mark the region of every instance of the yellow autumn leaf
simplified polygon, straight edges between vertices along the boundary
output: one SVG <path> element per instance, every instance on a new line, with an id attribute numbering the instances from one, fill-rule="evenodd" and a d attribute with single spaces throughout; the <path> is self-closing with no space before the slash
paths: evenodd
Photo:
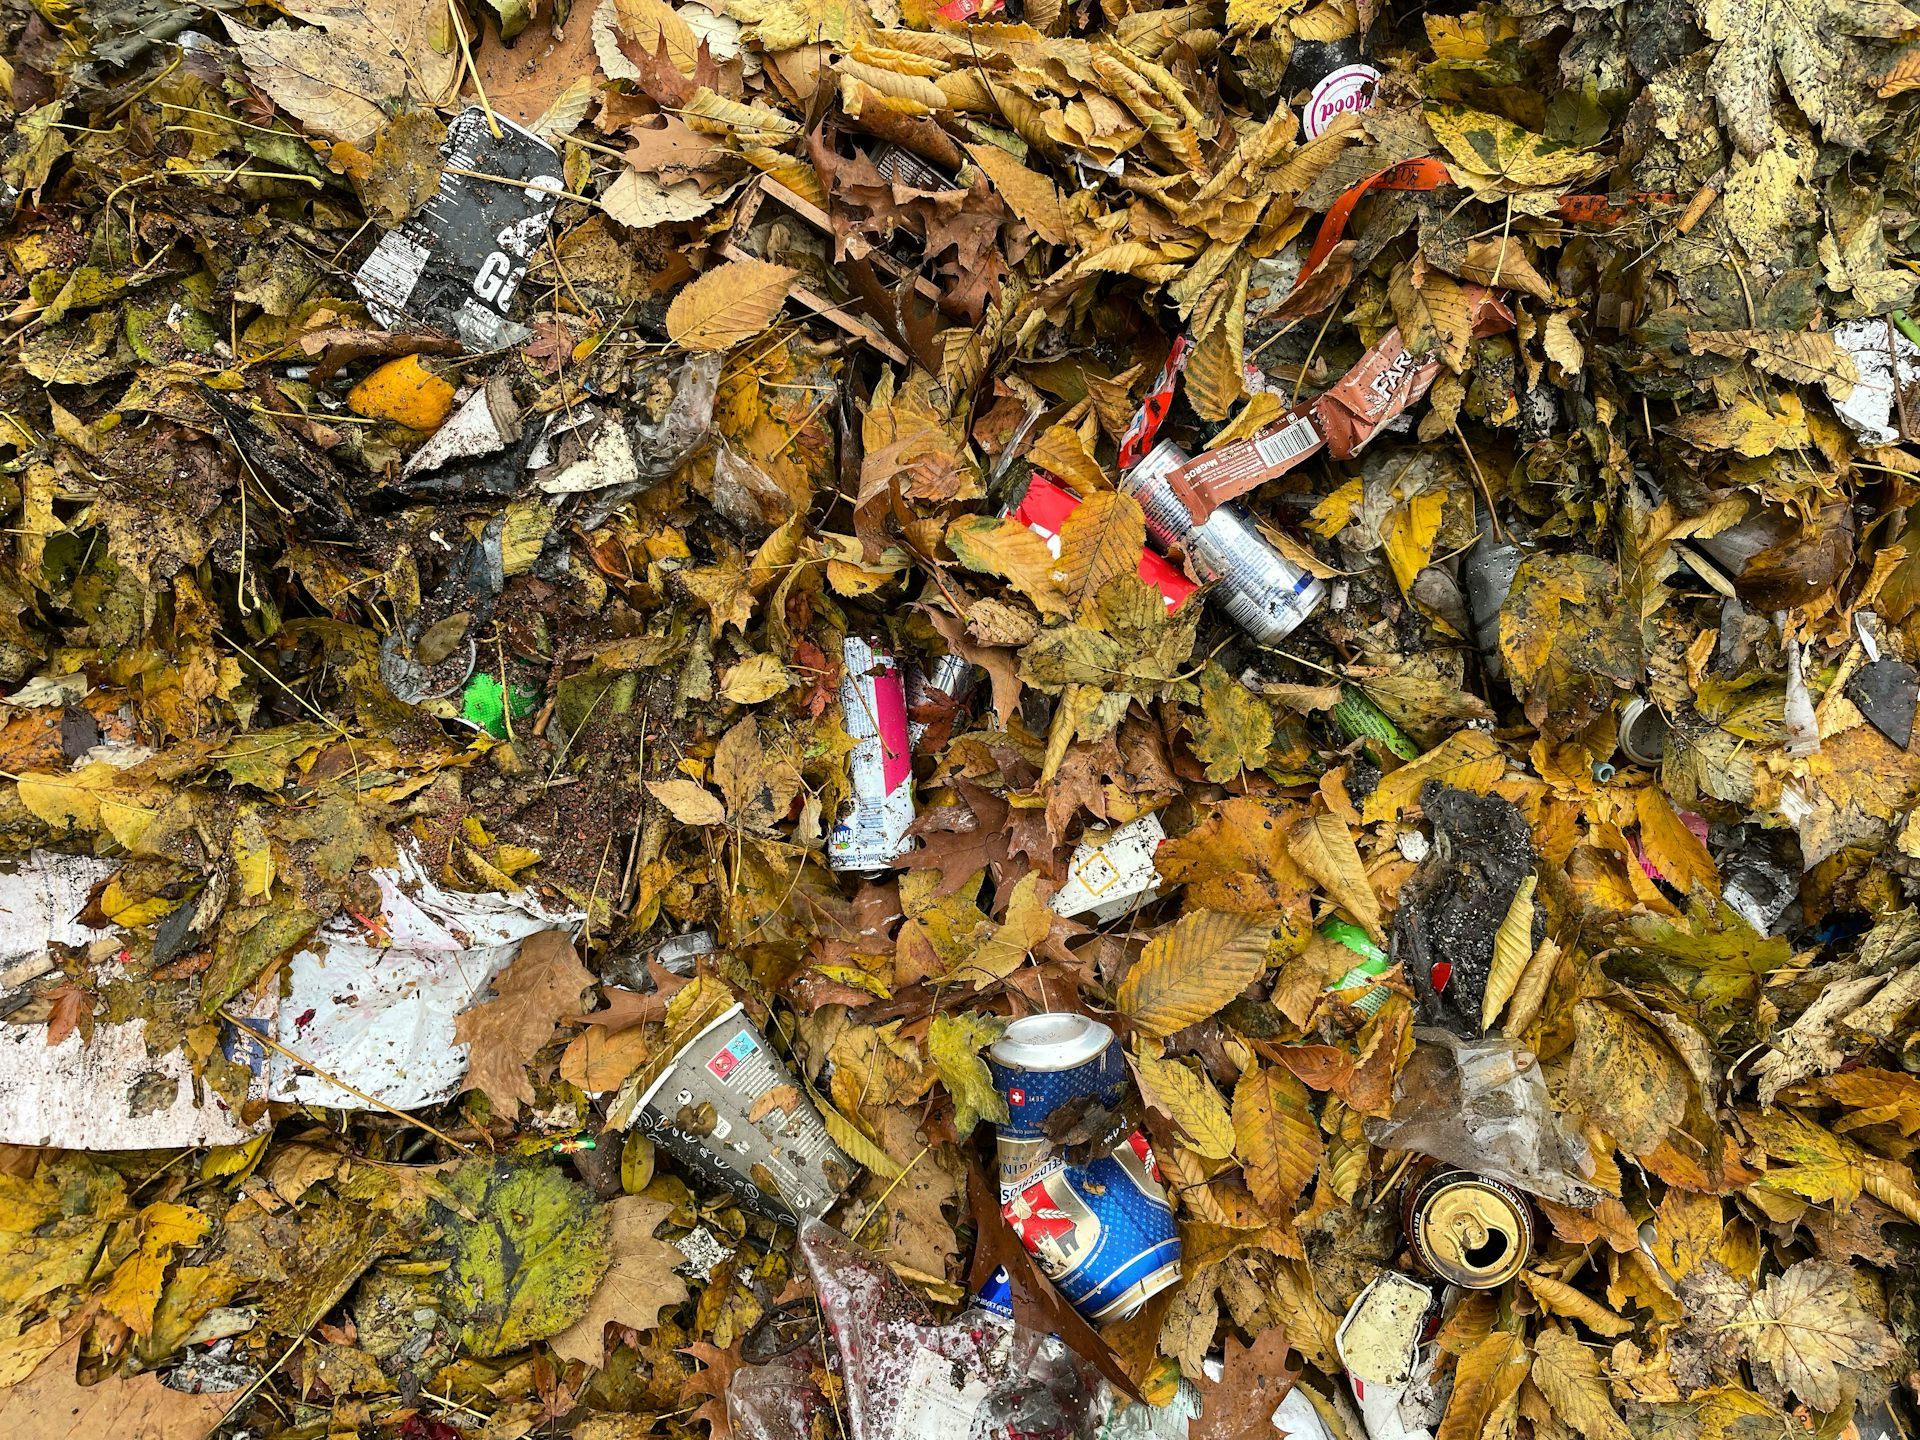
<path id="1" fill-rule="evenodd" d="M 669 307 L 665 322 L 670 338 L 686 348 L 704 351 L 724 351 L 767 330 L 783 304 L 797 273 L 787 267 L 756 259 L 733 260 L 709 271 L 680 290 Z"/>
<path id="2" fill-rule="evenodd" d="M 1608 1309 L 1570 1284 L 1539 1272 L 1523 1272 L 1522 1279 L 1542 1307 L 1553 1314 L 1578 1321 L 1597 1333 L 1610 1338 L 1626 1334 L 1634 1328 L 1632 1322 Z"/>
<path id="3" fill-rule="evenodd" d="M 359 416 L 390 421 L 417 431 L 436 430 L 450 412 L 456 391 L 451 383 L 427 367 L 415 354 L 384 363 L 351 388 L 347 396 L 348 407 Z"/>
<path id="4" fill-rule="evenodd" d="M 1023 165 L 1004 149 L 989 143 L 979 143 L 966 146 L 968 153 L 987 176 L 1013 213 L 1045 241 L 1064 245 L 1071 237 L 1071 226 L 1066 214 L 1064 199 L 1050 179 Z"/>
<path id="5" fill-rule="evenodd" d="M 1742 395 L 1731 404 L 1686 415 L 1670 423 L 1667 430 L 1685 442 L 1705 450 L 1728 451 L 1750 458 L 1771 454 L 1782 449 L 1797 449 L 1809 446 L 1812 437 L 1803 405 L 1796 395 L 1781 390 L 1771 396 L 1776 408 L 1770 408 Z"/>
<path id="6" fill-rule="evenodd" d="M 1502 1009 L 1517 987 L 1533 953 L 1532 934 L 1535 907 L 1533 901 L 1538 876 L 1529 873 L 1521 882 L 1496 933 L 1490 972 L 1483 1000 L 1481 1021 L 1483 1030 L 1490 1030 Z"/>
<path id="7" fill-rule="evenodd" d="M 1446 498 L 1444 490 L 1427 490 L 1413 497 L 1395 511 L 1387 532 L 1385 550 L 1396 581 L 1403 594 L 1409 594 L 1415 578 L 1430 562 L 1435 540 L 1442 521 Z"/>
<path id="8" fill-rule="evenodd" d="M 720 690 L 723 697 L 738 704 L 758 704 L 784 693 L 793 687 L 794 677 L 775 655 L 763 653 L 749 656 L 728 669 L 722 680 Z"/>
<path id="9" fill-rule="evenodd" d="M 1638 1157 L 1654 1151 L 1685 1118 L 1689 1094 L 1688 1079 L 1679 1060 L 1644 1022 L 1611 1005 L 1590 998 L 1574 1006 L 1575 1044 L 1569 1075 L 1569 1092 L 1626 1153 Z"/>
<path id="10" fill-rule="evenodd" d="M 1136 571 L 1145 539 L 1144 513 L 1134 497 L 1113 490 L 1090 495 L 1061 523 L 1060 553 L 1055 572 L 1061 589 L 1076 608 L 1090 602 L 1111 579 Z"/>
<path id="11" fill-rule="evenodd" d="M 1323 1145 L 1305 1087 L 1291 1072 L 1276 1066 L 1247 1069 L 1234 1088 L 1232 1115 L 1237 1149 L 1250 1191 L 1272 1219 L 1279 1220 L 1289 1214 L 1318 1169 Z"/>
<path id="12" fill-rule="evenodd" d="M 886 1180 L 898 1179 L 904 1168 L 834 1106 L 826 1097 L 816 1093 L 813 1097 L 822 1116 L 824 1126 L 830 1138 L 855 1162 Z"/>
<path id="13" fill-rule="evenodd" d="M 679 823 L 694 826 L 720 825 L 726 820 L 726 810 L 719 797 L 694 780 L 677 778 L 646 782 L 648 790 Z"/>
<path id="14" fill-rule="evenodd" d="M 1594 1353 L 1565 1331 L 1548 1328 L 1536 1338 L 1530 1378 L 1562 1421 L 1588 1440 L 1632 1440 L 1632 1435 L 1614 1408 L 1604 1374 Z"/>
<path id="15" fill-rule="evenodd" d="M 1434 749 L 1383 777 L 1367 800 L 1362 815 L 1366 825 L 1397 817 L 1406 809 L 1417 804 L 1420 791 L 1428 780 L 1486 795 L 1505 771 L 1506 763 L 1493 737 L 1480 729 L 1461 730 Z"/>
<path id="16" fill-rule="evenodd" d="M 1216 423 L 1225 419 L 1244 393 L 1243 344 L 1239 329 L 1223 318 L 1201 335 L 1188 356 L 1182 382 L 1185 395 L 1201 417 Z"/>
<path id="17" fill-rule="evenodd" d="M 1333 814 L 1321 814 L 1297 820 L 1288 831 L 1289 856 L 1379 945 L 1386 944 L 1381 908 L 1347 823 Z"/>
<path id="18" fill-rule="evenodd" d="M 97 1299 L 101 1307 L 127 1325 L 136 1335 L 151 1335 L 155 1312 L 175 1250 L 200 1243 L 212 1225 L 208 1217 L 197 1209 L 170 1202 L 157 1202 L 143 1210 L 137 1220 L 140 1237 L 137 1249 L 114 1270 L 113 1275 Z"/>
<path id="19" fill-rule="evenodd" d="M 1648 785 L 1635 792 L 1634 803 L 1641 845 L 1651 866 L 1683 894 L 1701 890 L 1717 896 L 1720 882 L 1714 860 L 1701 839 L 1685 824 L 1661 789 Z"/>
<path id="20" fill-rule="evenodd" d="M 1424 110 L 1428 125 L 1455 164 L 1456 177 L 1477 189 L 1510 192 L 1539 187 L 1558 187 L 1608 168 L 1609 160 L 1530 132 L 1502 117 L 1455 104 L 1428 104 Z"/>
<path id="21" fill-rule="evenodd" d="M 1012 518 L 976 516 L 960 516 L 947 528 L 946 543 L 961 563 L 974 570 L 1003 577 L 1045 614 L 1068 614 L 1071 608 L 1055 577 L 1055 560 L 1045 541 Z"/>
<path id="22" fill-rule="evenodd" d="M 619 31 L 641 54 L 655 56 L 664 42 L 668 61 L 684 75 L 693 76 L 698 62 L 700 41 L 686 21 L 664 0 L 614 0 L 614 18 Z"/>
<path id="23" fill-rule="evenodd" d="M 1493 1330 L 1461 1354 L 1456 1365 L 1452 1392 L 1435 1440 L 1480 1440 L 1490 1418 L 1505 1406 L 1518 1389 L 1528 1370 L 1529 1356 L 1519 1336 L 1505 1330 Z"/>
<path id="24" fill-rule="evenodd" d="M 1003 919 L 971 955 L 954 968 L 951 978 L 971 981 L 977 990 L 1008 977 L 1024 963 L 1034 948 L 1047 939 L 1053 916 L 1039 890 L 1040 871 L 1030 871 L 1014 885 Z"/>
<path id="25" fill-rule="evenodd" d="M 1147 1052 L 1132 1057 L 1143 1097 L 1149 1105 L 1166 1113 L 1186 1136 L 1192 1150 L 1206 1158 L 1219 1161 L 1232 1157 L 1236 1134 L 1226 1104 L 1210 1079 L 1182 1064 Z"/>
<path id="26" fill-rule="evenodd" d="M 1142 1034 L 1159 1038 L 1212 1016 L 1264 971 L 1272 929 L 1252 917 L 1217 911 L 1197 911 L 1151 938 L 1139 960 L 1130 968 L 1116 989 L 1116 1004 Z"/>

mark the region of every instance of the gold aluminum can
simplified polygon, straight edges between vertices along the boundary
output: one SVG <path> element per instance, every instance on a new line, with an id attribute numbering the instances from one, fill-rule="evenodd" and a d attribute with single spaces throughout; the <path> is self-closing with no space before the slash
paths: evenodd
<path id="1" fill-rule="evenodd" d="M 1516 1277 L 1530 1257 L 1534 1243 L 1535 1224 L 1531 1206 L 1522 1192 L 1502 1181 L 1460 1170 L 1442 1170 L 1426 1178 L 1409 1194 L 1404 1221 L 1408 1247 L 1418 1265 L 1446 1282 L 1468 1289 L 1493 1289 Z"/>

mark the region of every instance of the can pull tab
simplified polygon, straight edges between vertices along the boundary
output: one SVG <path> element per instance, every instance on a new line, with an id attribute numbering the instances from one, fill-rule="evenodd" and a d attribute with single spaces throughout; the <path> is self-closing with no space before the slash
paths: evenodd
<path id="1" fill-rule="evenodd" d="M 1508 1252 L 1509 1240 L 1505 1234 L 1489 1226 L 1475 1214 L 1461 1211 L 1452 1218 L 1450 1238 L 1461 1261 L 1474 1270 L 1489 1270 L 1499 1265 Z"/>

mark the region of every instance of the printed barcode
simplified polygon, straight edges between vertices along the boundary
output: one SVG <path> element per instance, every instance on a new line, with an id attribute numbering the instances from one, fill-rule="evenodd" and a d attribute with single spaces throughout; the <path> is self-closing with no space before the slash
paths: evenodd
<path id="1" fill-rule="evenodd" d="M 1321 437 L 1310 419 L 1301 417 L 1277 432 L 1256 441 L 1255 447 L 1262 460 L 1270 465 L 1290 459 L 1309 451 L 1321 443 Z"/>

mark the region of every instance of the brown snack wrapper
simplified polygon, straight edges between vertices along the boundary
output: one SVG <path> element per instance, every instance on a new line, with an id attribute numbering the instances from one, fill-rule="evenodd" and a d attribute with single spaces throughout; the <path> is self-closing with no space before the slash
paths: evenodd
<path id="1" fill-rule="evenodd" d="M 1408 353 L 1398 327 L 1388 331 L 1341 380 L 1306 406 L 1321 427 L 1330 457 L 1345 460 L 1363 449 L 1380 429 L 1425 395 L 1441 367 L 1437 351 L 1415 355 Z M 1473 293 L 1471 320 L 1475 336 L 1496 334 L 1513 324 L 1513 315 L 1491 291 L 1472 286 Z"/>
<path id="2" fill-rule="evenodd" d="M 1169 475 L 1169 484 L 1199 524 L 1220 505 L 1290 471 L 1322 448 L 1334 459 L 1346 459 L 1358 453 L 1385 426 L 1425 395 L 1441 368 L 1438 352 L 1410 354 L 1397 326 L 1382 336 L 1341 380 L 1299 410 L 1242 441 L 1194 457 Z M 1473 334 L 1491 335 L 1513 325 L 1513 315 L 1490 290 L 1473 288 Z"/>
<path id="3" fill-rule="evenodd" d="M 1325 439 L 1310 413 L 1294 413 L 1241 441 L 1193 457 L 1169 473 L 1168 484 L 1192 513 L 1196 523 L 1202 523 L 1218 505 L 1291 470 L 1325 445 Z"/>

